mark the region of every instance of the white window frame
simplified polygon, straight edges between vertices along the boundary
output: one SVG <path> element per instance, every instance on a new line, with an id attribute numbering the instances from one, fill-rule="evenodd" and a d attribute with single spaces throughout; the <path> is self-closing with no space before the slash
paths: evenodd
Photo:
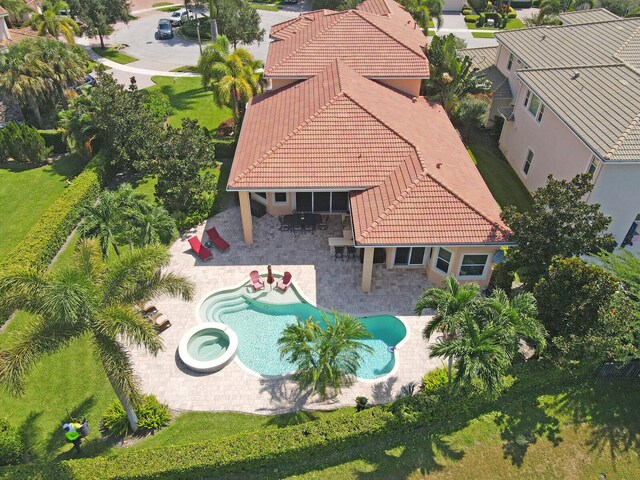
<path id="1" fill-rule="evenodd" d="M 514 59 L 515 61 L 515 55 L 514 57 L 513 53 L 509 53 L 509 55 L 507 65 L 507 70 L 510 71 L 513 65 Z"/>
<path id="2" fill-rule="evenodd" d="M 454 256 L 454 252 L 443 247 L 439 247 L 434 261 L 434 270 L 435 270 L 446 275 L 448 275 L 450 270 L 451 270 L 451 266 Z M 446 272 L 442 270 L 438 267 L 438 260 L 440 260 L 440 254 L 441 250 L 444 250 L 451 254 L 449 261 L 443 259 L 444 262 L 445 260 L 448 264 L 448 268 Z"/>
<path id="3" fill-rule="evenodd" d="M 588 167 L 586 172 L 587 174 L 591 174 L 592 178 L 595 178 L 602 164 L 602 162 L 596 155 L 592 155 L 591 160 Z M 594 167 L 592 173 L 591 171 L 592 167 Z"/>
<path id="4" fill-rule="evenodd" d="M 532 93 L 529 100 L 527 109 L 530 114 L 535 118 L 537 117 L 539 111 L 541 106 L 542 106 L 542 102 L 540 98 L 536 95 Z M 534 103 L 534 99 L 536 99 L 538 103 L 538 105 L 535 109 L 533 112 L 531 108 L 532 107 Z"/>
<path id="5" fill-rule="evenodd" d="M 487 253 L 477 253 L 469 252 L 463 254 L 460 265 L 458 271 L 458 277 L 466 280 L 469 279 L 481 279 L 485 278 L 487 272 L 487 268 L 490 263 L 491 259 L 491 255 Z M 480 275 L 462 275 L 461 273 L 464 262 L 464 257 L 472 255 L 483 256 L 487 257 L 483 267 L 482 274 Z"/>
<path id="6" fill-rule="evenodd" d="M 531 95 L 531 91 L 529 90 L 528 89 L 524 100 L 523 105 L 525 108 L 528 107 L 529 102 Z"/>
<path id="7" fill-rule="evenodd" d="M 288 205 L 289 201 L 289 197 L 288 192 L 273 192 L 273 204 L 276 205 Z M 276 197 L 277 194 L 284 194 L 285 196 L 285 200 L 283 201 L 278 201 Z"/>
<path id="8" fill-rule="evenodd" d="M 535 152 L 529 148 L 528 147 L 526 158 L 525 156 L 525 161 L 523 165 L 522 171 L 525 176 L 528 176 L 533 160 L 535 156 Z M 529 160 L 529 154 L 531 154 L 531 158 Z"/>
<path id="9" fill-rule="evenodd" d="M 541 121 L 543 118 L 545 110 L 545 108 L 544 104 L 541 103 L 540 107 L 536 116 L 536 119 L 537 123 L 541 123 Z"/>
<path id="10" fill-rule="evenodd" d="M 404 268 L 413 267 L 424 267 L 428 258 L 427 252 L 430 247 L 415 246 L 417 247 L 396 247 L 394 250 L 394 259 L 393 263 L 394 267 Z M 421 263 L 417 263 L 397 264 L 396 261 L 396 255 L 399 248 L 409 248 L 409 254 L 408 258 L 410 262 L 412 254 L 413 248 L 423 248 L 424 250 L 422 261 Z"/>
<path id="11" fill-rule="evenodd" d="M 259 203 L 260 203 L 266 206 L 268 203 L 268 193 L 266 192 L 251 192 L 251 198 Z M 267 198 L 262 197 L 257 193 L 265 193 L 266 197 Z"/>

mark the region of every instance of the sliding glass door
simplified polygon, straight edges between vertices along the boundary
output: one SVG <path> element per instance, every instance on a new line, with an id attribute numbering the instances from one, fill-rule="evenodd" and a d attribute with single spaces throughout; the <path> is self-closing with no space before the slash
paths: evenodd
<path id="1" fill-rule="evenodd" d="M 349 213 L 349 192 L 296 192 L 296 209 L 299 213 L 304 211 L 322 213 Z"/>

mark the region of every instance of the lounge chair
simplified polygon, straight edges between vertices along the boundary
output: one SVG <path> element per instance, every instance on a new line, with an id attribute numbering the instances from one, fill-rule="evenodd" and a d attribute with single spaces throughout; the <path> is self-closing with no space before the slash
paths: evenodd
<path id="1" fill-rule="evenodd" d="M 264 283 L 261 279 L 259 274 L 257 270 L 255 270 L 250 272 L 250 277 L 254 291 L 256 291 L 265 288 L 265 284 Z"/>
<path id="2" fill-rule="evenodd" d="M 213 244 L 222 252 L 228 249 L 230 245 L 227 241 L 222 238 L 215 227 L 213 227 L 205 232 Z"/>
<path id="3" fill-rule="evenodd" d="M 162 321 L 157 320 L 153 320 L 153 324 L 155 329 L 158 333 L 160 333 L 166 330 L 170 327 L 171 327 L 171 322 L 167 319 L 166 319 Z"/>
<path id="4" fill-rule="evenodd" d="M 196 253 L 201 260 L 207 261 L 214 257 L 210 250 L 209 250 L 203 246 L 199 238 L 194 236 L 188 239 L 190 245 L 192 250 Z"/>
<path id="5" fill-rule="evenodd" d="M 286 271 L 284 275 L 280 281 L 276 284 L 276 288 L 279 289 L 284 292 L 288 289 L 291 284 L 292 276 L 290 272 Z"/>

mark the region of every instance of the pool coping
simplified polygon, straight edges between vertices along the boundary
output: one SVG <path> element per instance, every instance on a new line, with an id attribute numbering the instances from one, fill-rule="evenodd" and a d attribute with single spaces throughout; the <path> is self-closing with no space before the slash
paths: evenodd
<path id="1" fill-rule="evenodd" d="M 213 373 L 222 369 L 232 362 L 237 355 L 239 341 L 236 332 L 226 324 L 218 322 L 202 322 L 192 327 L 183 334 L 180 340 L 178 348 L 178 353 L 181 360 L 187 367 L 193 371 L 200 373 Z M 188 353 L 188 344 L 194 335 L 200 332 L 209 329 L 218 330 L 223 332 L 229 338 L 229 344 L 226 351 L 221 355 L 213 359 L 205 361 L 197 359 Z M 186 356 L 189 361 L 184 360 Z"/>
<path id="2" fill-rule="evenodd" d="M 406 332 L 405 337 L 394 347 L 395 363 L 393 369 L 386 374 L 374 379 L 368 379 L 357 377 L 355 381 L 370 384 L 374 384 L 385 381 L 397 373 L 401 359 L 401 347 L 408 339 L 411 333 L 411 329 L 407 323 L 395 314 L 382 312 L 375 315 L 386 315 L 391 316 L 399 320 L 405 328 Z M 232 290 L 238 290 L 249 283 L 248 279 L 235 286 L 220 288 L 207 293 L 196 303 L 195 312 L 195 316 L 199 323 L 198 325 L 208 323 L 220 323 L 203 321 L 200 315 L 200 310 L 205 301 L 214 294 L 224 291 Z M 295 372 L 295 370 L 284 374 L 276 375 L 264 375 L 257 372 L 244 365 L 237 354 L 229 363 L 235 362 L 246 372 L 258 378 L 267 380 L 284 379 L 291 377 Z M 322 306 L 310 301 L 301 291 L 297 286 L 296 282 L 292 278 L 290 286 L 294 288 L 295 294 L 305 302 L 325 312 L 330 313 L 332 311 Z M 373 315 L 365 315 L 354 313 L 349 313 L 349 315 L 357 317 L 369 317 Z M 281 277 L 285 274 L 274 270 L 272 273 L 274 277 Z M 231 327 L 227 326 L 229 330 L 234 331 Z M 261 277 L 266 275 L 259 274 Z M 265 303 L 274 303 L 265 301 Z"/>

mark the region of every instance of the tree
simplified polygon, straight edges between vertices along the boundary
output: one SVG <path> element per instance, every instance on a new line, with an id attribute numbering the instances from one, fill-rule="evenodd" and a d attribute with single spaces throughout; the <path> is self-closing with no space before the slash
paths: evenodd
<path id="1" fill-rule="evenodd" d="M 91 155 L 93 151 L 92 143 L 97 133 L 94 124 L 95 117 L 98 113 L 98 108 L 93 93 L 95 91 L 94 87 L 88 86 L 80 89 L 80 94 L 72 98 L 67 109 L 59 112 L 59 127 L 64 130 L 64 137 L 70 149 L 80 152 L 85 151 Z"/>
<path id="2" fill-rule="evenodd" d="M 0 0 L 0 7 L 3 7 L 10 15 L 7 20 L 9 20 L 10 25 L 19 24 L 22 17 L 33 12 L 22 0 Z"/>
<path id="3" fill-rule="evenodd" d="M 517 269 L 524 278 L 525 287 L 531 289 L 547 271 L 555 256 L 564 258 L 596 252 L 613 243 L 613 236 L 604 233 L 611 220 L 601 213 L 599 204 L 590 204 L 583 200 L 592 189 L 591 176 L 583 173 L 570 181 L 556 180 L 550 175 L 546 186 L 539 189 L 533 194 L 533 205 L 531 211 L 519 212 L 512 206 L 507 206 L 502 213 L 502 219 L 513 231 L 512 239 L 517 245 L 508 251 L 509 263 L 513 269 Z"/>
<path id="4" fill-rule="evenodd" d="M 503 385 L 506 371 L 511 364 L 511 359 L 504 341 L 503 333 L 500 326 L 490 322 L 483 324 L 478 322 L 470 310 L 465 310 L 461 313 L 457 327 L 458 333 L 455 337 L 450 337 L 432 346 L 430 350 L 430 356 L 435 357 L 456 358 L 456 373 L 454 379 L 454 387 L 471 386 L 476 378 L 480 380 L 485 389 L 495 395 L 500 391 Z"/>
<path id="5" fill-rule="evenodd" d="M 48 34 L 52 36 L 56 39 L 62 35 L 70 45 L 75 43 L 74 36 L 80 34 L 80 27 L 72 18 L 60 15 L 61 10 L 69 11 L 69 6 L 66 2 L 59 0 L 47 0 L 42 5 L 42 13 L 33 15 L 30 21 L 31 26 L 36 29 L 39 35 L 44 36 Z"/>
<path id="6" fill-rule="evenodd" d="M 57 99 L 62 101 L 64 97 L 63 90 L 69 85 L 81 79 L 88 61 L 88 57 L 80 47 L 69 46 L 52 39 L 35 38 L 9 44 L 6 53 L 0 55 L 0 91 L 6 92 L 17 99 L 23 106 L 27 105 L 34 115 L 38 125 L 42 127 L 42 117 L 39 104 L 45 100 Z"/>
<path id="7" fill-rule="evenodd" d="M 424 31 L 426 36 L 428 32 L 429 23 L 432 17 L 428 7 L 427 8 L 426 0 L 403 0 L 399 3 L 410 13 L 417 25 Z"/>
<path id="8" fill-rule="evenodd" d="M 441 28 L 444 22 L 443 15 L 444 4 L 444 0 L 424 0 L 425 4 L 427 8 L 430 13 L 430 17 L 436 19 L 436 25 L 438 30 Z"/>
<path id="9" fill-rule="evenodd" d="M 478 299 L 480 292 L 478 285 L 474 283 L 460 284 L 454 276 L 445 276 L 443 288 L 430 288 L 424 292 L 414 308 L 415 315 L 420 315 L 426 309 L 435 310 L 435 315 L 427 324 L 423 331 L 423 338 L 428 341 L 436 331 L 442 332 L 444 341 L 449 340 L 456 336 L 461 313 L 466 310 Z M 448 373 L 449 385 L 452 381 L 453 356 L 448 356 Z"/>
<path id="10" fill-rule="evenodd" d="M 612 273 L 615 277 L 621 281 L 624 286 L 625 291 L 635 302 L 640 302 L 640 257 L 627 250 L 621 250 L 610 253 L 602 251 L 598 256 L 602 261 L 606 269 Z"/>
<path id="11" fill-rule="evenodd" d="M 299 319 L 293 324 L 286 327 L 278 341 L 281 356 L 297 366 L 293 378 L 303 390 L 309 388 L 323 400 L 329 397 L 331 391 L 338 395 L 342 388 L 351 385 L 363 358 L 362 354 L 371 352 L 373 348 L 359 341 L 372 337 L 364 325 L 356 318 L 346 315 L 341 315 L 334 311 L 330 317 L 323 312 L 322 317 L 325 328 L 311 318 L 303 322 Z"/>
<path id="12" fill-rule="evenodd" d="M 456 37 L 452 34 L 445 36 L 435 36 L 425 49 L 425 53 L 429 61 L 430 77 L 427 81 L 428 93 L 441 101 L 446 112 L 451 115 L 459 100 L 469 94 L 490 92 L 491 85 L 484 75 L 477 73 L 478 69 L 473 68 L 471 58 L 465 55 L 462 59 L 456 51 Z"/>
<path id="13" fill-rule="evenodd" d="M 218 0 L 218 8 L 217 21 L 219 29 L 222 35 L 226 36 L 233 46 L 234 51 L 237 47 L 238 43 L 246 45 L 256 42 L 261 42 L 264 38 L 265 34 L 265 30 L 260 27 L 261 18 L 256 10 L 252 8 L 246 0 Z"/>
<path id="14" fill-rule="evenodd" d="M 114 24 L 118 22 L 128 22 L 131 18 L 129 0 L 69 0 L 68 2 L 72 14 L 77 16 L 83 25 L 83 33 L 89 37 L 99 36 L 101 47 L 105 48 L 103 37 L 112 33 Z"/>
<path id="15" fill-rule="evenodd" d="M 260 87 L 259 76 L 256 71 L 260 64 L 249 51 L 241 48 L 232 52 L 228 38 L 222 35 L 206 47 L 198 62 L 198 69 L 202 76 L 202 84 L 204 88 L 211 88 L 215 102 L 221 106 L 227 106 L 231 108 L 237 125 L 241 116 L 241 110 L 249 99 L 259 92 Z"/>
<path id="16" fill-rule="evenodd" d="M 197 121 L 189 119 L 183 119 L 181 129 L 168 127 L 166 134 L 159 148 L 159 154 L 157 163 L 154 168 L 154 172 L 158 174 L 158 182 L 155 188 L 156 197 L 168 211 L 181 220 L 179 224 L 180 228 L 192 225 L 208 217 L 211 213 L 216 190 L 217 180 L 212 170 L 216 165 L 214 147 L 209 138 L 207 131 L 198 125 Z"/>
<path id="17" fill-rule="evenodd" d="M 137 419 L 134 410 L 141 398 L 139 381 L 135 376 L 129 355 L 124 347 L 125 343 L 140 346 L 155 354 L 163 348 L 162 341 L 154 327 L 133 306 L 142 305 L 158 295 L 168 295 L 189 300 L 193 297 L 194 286 L 188 279 L 172 273 L 162 272 L 162 268 L 167 266 L 170 258 L 165 248 L 158 246 L 147 246 L 125 254 L 120 258 L 107 263 L 103 260 L 98 243 L 93 240 L 80 240 L 72 266 L 55 271 L 48 271 L 23 268 L 0 275 L 0 294 L 6 307 L 21 309 L 35 315 L 36 319 L 17 335 L 14 342 L 0 354 L 0 383 L 14 394 L 22 394 L 27 375 L 41 357 L 68 347 L 73 340 L 89 335 L 95 353 L 100 360 L 106 375 L 127 414 L 132 430 L 137 429 Z"/>
<path id="18" fill-rule="evenodd" d="M 469 142 L 470 131 L 475 128 L 479 128 L 483 126 L 489 109 L 489 103 L 484 99 L 480 98 L 466 97 L 460 101 L 453 111 L 452 120 L 462 131 L 465 142 Z"/>
<path id="19" fill-rule="evenodd" d="M 94 205 L 88 206 L 83 209 L 82 214 L 83 220 L 80 229 L 82 236 L 95 238 L 99 243 L 103 257 L 107 258 L 109 254 L 109 247 L 112 247 L 117 256 L 121 256 L 117 241 L 117 236 L 119 232 L 121 223 L 120 200 L 115 192 L 107 190 L 101 194 L 98 202 Z"/>

